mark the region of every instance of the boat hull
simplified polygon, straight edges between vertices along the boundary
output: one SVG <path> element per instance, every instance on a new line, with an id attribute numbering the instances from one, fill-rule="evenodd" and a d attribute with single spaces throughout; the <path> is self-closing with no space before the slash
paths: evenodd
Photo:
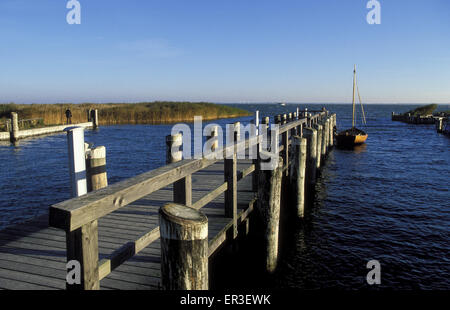
<path id="1" fill-rule="evenodd" d="M 365 143 L 368 137 L 368 134 L 361 130 L 354 128 L 341 132 L 336 135 L 337 145 L 339 146 L 346 147 L 358 145 Z"/>

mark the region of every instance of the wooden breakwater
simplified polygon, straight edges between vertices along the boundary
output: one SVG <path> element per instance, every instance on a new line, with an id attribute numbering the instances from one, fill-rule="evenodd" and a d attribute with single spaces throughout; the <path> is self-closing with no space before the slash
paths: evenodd
<path id="1" fill-rule="evenodd" d="M 426 115 L 427 116 L 417 115 L 415 116 L 410 113 L 402 114 L 397 114 L 393 111 L 391 117 L 392 121 L 398 121 L 410 124 L 435 124 L 440 118 L 444 118 L 442 116 Z"/>
<path id="2" fill-rule="evenodd" d="M 210 144 L 216 154 L 223 154 L 223 158 L 205 157 L 197 159 L 182 159 L 180 151 L 173 151 L 181 145 L 179 136 L 170 136 L 167 140 L 168 153 L 166 166 L 148 172 L 109 186 L 104 182 L 106 170 L 105 149 L 94 152 L 85 148 L 83 129 L 71 129 L 68 133 L 72 187 L 74 198 L 51 207 L 47 218 L 16 226 L 0 232 L 0 288 L 27 288 L 109 289 L 207 289 L 211 285 L 207 267 L 224 245 L 246 235 L 254 227 L 252 223 L 257 219 L 262 223 L 262 229 L 258 232 L 264 245 L 265 271 L 272 272 L 277 267 L 281 201 L 289 202 L 282 209 L 290 208 L 301 220 L 305 213 L 305 199 L 312 199 L 311 188 L 315 183 L 317 169 L 324 164 L 323 160 L 334 144 L 333 130 L 337 117 L 325 111 L 300 113 L 297 109 L 295 113 L 274 117 L 279 129 L 271 127 L 268 135 L 258 134 L 245 139 L 237 123 L 232 127 L 234 144 L 218 148 L 215 140 Z M 73 270 L 66 263 L 79 262 L 81 277 L 79 283 L 66 283 L 66 278 Z M 249 151 L 254 144 L 259 155 L 253 159 L 240 159 L 239 150 Z M 273 156 L 279 159 L 273 169 L 263 168 Z M 263 117 L 259 130 L 270 125 L 268 117 Z M 210 139 L 217 139 L 217 135 L 211 132 Z"/>
<path id="3" fill-rule="evenodd" d="M 7 128 L 10 130 L 6 132 L 0 132 L 0 141 L 10 141 L 13 143 L 25 138 L 44 135 L 61 132 L 65 131 L 68 128 L 76 126 L 86 128 L 91 127 L 95 129 L 98 128 L 98 110 L 90 110 L 88 113 L 88 121 L 84 123 L 53 126 L 38 128 L 22 130 L 19 129 L 19 118 L 17 113 L 13 112 L 11 114 L 11 118 L 8 123 Z"/>

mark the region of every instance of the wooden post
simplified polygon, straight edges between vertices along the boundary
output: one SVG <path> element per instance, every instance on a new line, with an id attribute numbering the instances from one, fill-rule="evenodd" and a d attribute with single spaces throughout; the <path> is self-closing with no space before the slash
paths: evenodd
<path id="1" fill-rule="evenodd" d="M 235 144 L 233 153 L 231 156 L 229 155 L 225 158 L 224 163 L 224 180 L 227 184 L 227 189 L 225 192 L 224 196 L 225 216 L 233 219 L 233 238 L 236 238 L 238 234 L 237 227 L 237 148 Z M 232 132 L 234 136 L 233 142 L 236 143 L 238 136 L 236 129 L 236 124 L 234 124 Z M 229 136 L 232 133 L 228 133 Z"/>
<path id="2" fill-rule="evenodd" d="M 256 157 L 252 159 L 252 164 L 254 165 L 255 169 L 253 173 L 252 174 L 252 190 L 253 192 L 257 192 L 258 182 L 258 165 L 257 163 L 259 155 L 259 147 L 260 147 L 258 143 L 256 143 L 256 154 L 252 155 Z M 260 123 L 259 118 L 259 111 L 255 111 L 255 121 L 254 119 L 255 130 L 254 128 L 255 137 L 258 137 L 259 133 L 259 127 Z M 250 153 L 250 148 L 249 149 L 249 155 Z M 264 119 L 262 121 L 264 124 Z M 254 145 L 250 146 L 250 147 L 254 147 L 252 146 Z"/>
<path id="3" fill-rule="evenodd" d="M 10 141 L 13 143 L 17 142 L 19 139 L 19 131 L 18 118 L 18 114 L 15 112 L 11 112 L 11 126 L 10 137 Z"/>
<path id="4" fill-rule="evenodd" d="M 173 183 L 173 196 L 174 202 L 185 205 L 190 206 L 192 205 L 192 177 L 193 176 L 189 175 Z M 166 163 L 168 164 L 180 161 L 182 160 L 182 151 L 179 149 L 182 145 L 182 135 L 180 132 L 179 134 L 166 136 Z"/>
<path id="5" fill-rule="evenodd" d="M 322 151 L 321 149 L 322 158 L 324 158 L 326 156 L 328 147 L 329 127 L 329 122 L 327 118 L 323 119 L 322 126 L 323 131 L 322 134 Z"/>
<path id="6" fill-rule="evenodd" d="M 87 122 L 90 122 L 91 121 L 92 113 L 92 109 L 88 109 L 87 112 Z"/>
<path id="7" fill-rule="evenodd" d="M 72 197 L 78 197 L 83 195 L 87 193 L 86 168 L 85 152 L 84 137 L 84 128 L 80 127 L 76 127 L 68 130 L 67 132 L 68 144 L 69 166 L 69 170 L 71 186 L 71 193 Z"/>
<path id="8" fill-rule="evenodd" d="M 303 134 L 307 141 L 307 161 L 306 176 L 307 184 L 308 188 L 312 188 L 316 182 L 317 156 L 317 130 L 309 127 L 303 129 Z"/>
<path id="9" fill-rule="evenodd" d="M 296 210 L 296 214 L 298 218 L 304 218 L 305 192 L 305 178 L 306 168 L 307 146 L 307 139 L 297 136 L 293 136 L 292 139 L 293 146 L 294 158 L 292 165 L 292 170 L 290 183 L 292 187 L 293 191 Z"/>
<path id="10" fill-rule="evenodd" d="M 334 147 L 334 122 L 335 114 L 332 114 L 330 118 L 330 122 L 329 135 L 330 133 L 329 140 L 329 144 L 330 148 Z"/>
<path id="11" fill-rule="evenodd" d="M 444 132 L 443 131 L 443 118 L 440 118 L 436 119 L 435 123 L 437 132 L 440 133 Z"/>
<path id="12" fill-rule="evenodd" d="M 274 118 L 274 123 L 277 124 L 281 124 L 281 115 L 275 115 Z"/>
<path id="13" fill-rule="evenodd" d="M 282 154 L 283 160 L 285 167 L 289 167 L 289 131 L 286 131 L 282 133 L 282 143 L 284 150 L 283 148 Z M 284 125 L 287 124 L 287 114 L 283 114 L 282 119 L 282 123 L 280 124 Z M 287 177 L 289 173 L 288 169 L 287 168 L 285 174 Z"/>
<path id="14" fill-rule="evenodd" d="M 297 131 L 297 127 L 295 127 L 290 130 L 290 135 L 293 136 L 298 135 Z M 295 111 L 294 113 L 292 113 L 291 121 L 295 121 L 297 120 L 297 116 Z"/>
<path id="15" fill-rule="evenodd" d="M 313 128 L 317 130 L 317 141 L 316 148 L 317 146 L 316 164 L 316 168 L 319 169 L 321 165 L 321 160 L 322 146 L 322 142 L 323 126 L 319 124 L 315 124 L 314 123 Z"/>
<path id="16" fill-rule="evenodd" d="M 75 260 L 80 264 L 81 270 L 81 284 L 66 284 L 66 289 L 85 290 L 97 290 L 100 288 L 98 271 L 98 225 L 97 221 L 93 221 L 73 231 L 66 231 L 66 238 L 67 260 L 69 262 Z M 84 129 L 79 127 L 68 130 L 68 139 L 69 167 L 72 191 L 72 197 L 76 197 L 81 196 L 87 193 L 86 170 L 85 150 L 84 139 Z"/>
<path id="17" fill-rule="evenodd" d="M 160 233 L 161 239 L 161 280 L 162 288 L 166 290 L 206 290 L 209 288 L 208 281 L 208 218 L 199 211 L 180 204 L 168 203 L 161 208 L 159 212 Z"/>
<path id="18" fill-rule="evenodd" d="M 275 271 L 277 265 L 278 255 L 278 240 L 279 232 L 280 212 L 281 190 L 283 163 L 283 159 L 280 157 L 278 165 L 274 170 L 261 170 L 259 177 L 257 208 L 262 220 L 264 227 L 264 241 L 265 267 L 267 272 L 272 273 Z"/>
<path id="19" fill-rule="evenodd" d="M 259 111 L 255 111 L 254 126 L 255 124 L 256 130 L 256 135 L 260 134 L 258 132 L 259 125 L 260 123 L 259 116 Z"/>
<path id="20" fill-rule="evenodd" d="M 215 139 L 211 146 L 211 151 L 212 153 L 215 152 L 216 148 L 217 150 L 219 145 L 218 137 L 218 126 L 213 126 L 215 127 L 212 127 L 208 136 L 207 135 L 207 140 Z"/>
<path id="21" fill-rule="evenodd" d="M 99 125 L 98 120 L 98 109 L 94 109 L 96 110 L 91 110 L 91 119 L 93 123 L 93 129 L 98 129 Z"/>
<path id="22" fill-rule="evenodd" d="M 106 150 L 104 146 L 100 146 L 95 148 L 87 150 L 86 155 L 86 168 L 87 184 L 87 188 L 88 192 L 94 191 L 108 186 L 106 167 Z"/>

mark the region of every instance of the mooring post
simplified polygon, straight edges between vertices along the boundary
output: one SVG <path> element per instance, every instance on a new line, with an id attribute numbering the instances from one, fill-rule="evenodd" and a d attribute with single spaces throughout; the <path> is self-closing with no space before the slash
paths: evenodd
<path id="1" fill-rule="evenodd" d="M 236 132 L 236 123 L 231 126 L 230 131 L 227 135 L 233 135 L 233 139 L 232 141 L 234 146 L 232 154 L 226 154 L 226 157 L 224 161 L 224 180 L 227 184 L 227 190 L 225 191 L 224 198 L 225 216 L 233 219 L 233 238 L 236 238 L 238 234 L 237 225 L 237 149 L 236 142 L 238 138 L 239 133 Z"/>
<path id="2" fill-rule="evenodd" d="M 98 248 L 98 222 L 95 220 L 73 231 L 67 231 L 66 236 L 67 262 L 75 260 L 80 264 L 81 270 L 81 284 L 72 284 L 66 283 L 67 290 L 98 290 L 100 287 L 98 269 L 98 261 L 99 257 Z M 68 143 L 69 165 L 70 177 L 71 181 L 72 197 L 77 197 L 87 194 L 86 167 L 84 133 L 84 128 L 78 127 L 67 130 Z"/>
<path id="3" fill-rule="evenodd" d="M 328 142 L 329 132 L 328 133 L 329 127 L 329 122 L 327 118 L 324 118 L 322 122 L 323 130 L 322 137 L 322 151 L 321 149 L 322 158 L 326 158 L 325 157 L 327 153 L 328 146 Z"/>
<path id="4" fill-rule="evenodd" d="M 289 168 L 289 131 L 286 131 L 282 133 L 282 144 L 284 149 L 283 150 L 282 154 L 283 160 L 285 167 Z M 288 124 L 287 123 L 287 114 L 284 114 L 282 120 L 282 125 Z M 289 169 L 286 169 L 285 176 L 288 176 L 289 174 Z"/>
<path id="5" fill-rule="evenodd" d="M 256 112 L 255 110 L 254 120 L 254 124 L 256 128 L 256 135 L 260 134 L 259 133 L 258 129 L 259 127 L 260 121 L 260 117 L 258 109 Z"/>
<path id="6" fill-rule="evenodd" d="M 264 242 L 265 264 L 266 271 L 270 273 L 274 272 L 276 268 L 278 259 L 278 242 L 280 217 L 281 187 L 283 171 L 283 157 L 279 158 L 278 166 L 272 170 L 261 170 L 259 177 L 257 208 L 262 220 L 264 227 Z M 261 160 L 259 164 L 261 165 Z"/>
<path id="7" fill-rule="evenodd" d="M 303 134 L 307 141 L 307 158 L 306 179 L 308 189 L 313 188 L 315 184 L 316 180 L 317 158 L 317 130 L 309 127 L 303 129 Z"/>
<path id="8" fill-rule="evenodd" d="M 191 206 L 192 204 L 192 177 L 193 176 L 189 175 L 173 183 L 173 199 L 175 203 L 179 203 L 184 205 Z M 177 162 L 182 160 L 182 152 L 180 149 L 182 145 L 182 134 L 178 132 L 178 134 L 166 136 L 166 163 L 169 164 Z"/>
<path id="9" fill-rule="evenodd" d="M 316 148 L 317 146 L 316 164 L 316 168 L 319 169 L 321 165 L 322 144 L 323 126 L 319 124 L 315 124 L 314 123 L 313 128 L 317 130 L 317 141 Z"/>
<path id="10" fill-rule="evenodd" d="M 255 157 L 250 159 L 252 159 L 252 164 L 254 165 L 255 169 L 252 174 L 252 190 L 253 192 L 257 192 L 258 182 L 258 167 L 257 162 L 259 155 L 259 145 L 257 140 L 254 144 L 249 145 L 248 154 L 253 156 Z M 251 135 L 252 136 L 254 132 L 254 137 L 250 137 L 258 139 L 259 133 L 260 135 L 259 128 L 260 124 L 259 117 L 259 111 L 256 111 L 255 116 L 255 121 L 254 123 L 255 127 L 252 132 Z M 256 153 L 252 152 L 251 151 L 252 148 L 256 149 Z M 264 119 L 261 121 L 264 122 Z"/>
<path id="11" fill-rule="evenodd" d="M 159 213 L 161 256 L 161 280 L 162 288 L 166 290 L 206 290 L 209 288 L 208 279 L 208 220 L 206 216 L 199 211 L 180 204 L 169 203 L 160 208 Z"/>
<path id="12" fill-rule="evenodd" d="M 305 181 L 306 169 L 307 147 L 307 139 L 297 136 L 293 136 L 292 139 L 294 158 L 291 168 L 292 172 L 291 173 L 290 183 L 293 190 L 295 204 L 296 210 L 296 214 L 298 218 L 304 218 L 305 194 Z"/>
<path id="13" fill-rule="evenodd" d="M 93 123 L 93 129 L 98 129 L 99 125 L 98 118 L 98 109 L 89 110 L 91 111 L 91 120 Z"/>
<path id="14" fill-rule="evenodd" d="M 87 112 L 87 122 L 90 122 L 91 120 L 92 113 L 92 109 L 88 109 Z"/>
<path id="15" fill-rule="evenodd" d="M 329 138 L 329 144 L 330 148 L 334 147 L 334 120 L 335 114 L 332 114 L 330 118 Z"/>
<path id="16" fill-rule="evenodd" d="M 218 126 L 216 125 L 212 127 L 211 127 L 208 135 L 207 136 L 207 140 L 210 141 L 212 140 L 210 139 L 214 139 L 214 140 L 211 144 L 211 153 L 214 153 L 218 148 L 219 144 L 218 137 Z"/>
<path id="17" fill-rule="evenodd" d="M 437 118 L 435 121 L 436 129 L 438 133 L 442 133 L 443 131 L 443 118 Z"/>
<path id="18" fill-rule="evenodd" d="M 11 112 L 11 126 L 10 137 L 10 141 L 13 143 L 17 142 L 19 139 L 19 131 L 18 118 L 18 114 L 15 112 Z"/>
<path id="19" fill-rule="evenodd" d="M 270 123 L 270 117 L 266 117 L 262 119 L 262 124 L 266 127 L 264 127 L 266 131 L 267 135 L 267 138 L 265 142 L 268 150 L 270 146 L 271 137 L 270 139 L 270 129 L 269 131 Z M 259 151 L 261 147 L 261 144 L 258 149 Z M 258 157 L 257 160 L 259 157 L 258 155 Z"/>
<path id="20" fill-rule="evenodd" d="M 87 188 L 88 192 L 94 191 L 108 186 L 106 164 L 106 149 L 103 145 L 95 148 L 86 150 L 86 168 L 87 184 Z"/>

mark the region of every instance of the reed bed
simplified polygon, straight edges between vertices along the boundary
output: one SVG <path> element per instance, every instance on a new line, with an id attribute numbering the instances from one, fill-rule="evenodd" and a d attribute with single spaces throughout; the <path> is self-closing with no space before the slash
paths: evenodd
<path id="1" fill-rule="evenodd" d="M 79 104 L 0 104 L 0 131 L 5 119 L 9 119 L 11 111 L 19 113 L 19 119 L 32 119 L 41 118 L 44 126 L 66 124 L 66 118 L 65 111 L 70 108 L 72 115 L 72 123 L 81 123 L 87 121 L 87 114 L 90 109 L 98 109 L 99 113 L 99 124 L 104 125 L 127 124 L 158 124 L 182 122 L 192 122 L 195 116 L 202 116 L 204 120 L 208 120 L 246 116 L 251 114 L 247 111 L 229 106 L 204 102 L 195 103 L 189 102 L 145 102 L 141 103 L 118 103 L 96 104 L 89 103 Z"/>

